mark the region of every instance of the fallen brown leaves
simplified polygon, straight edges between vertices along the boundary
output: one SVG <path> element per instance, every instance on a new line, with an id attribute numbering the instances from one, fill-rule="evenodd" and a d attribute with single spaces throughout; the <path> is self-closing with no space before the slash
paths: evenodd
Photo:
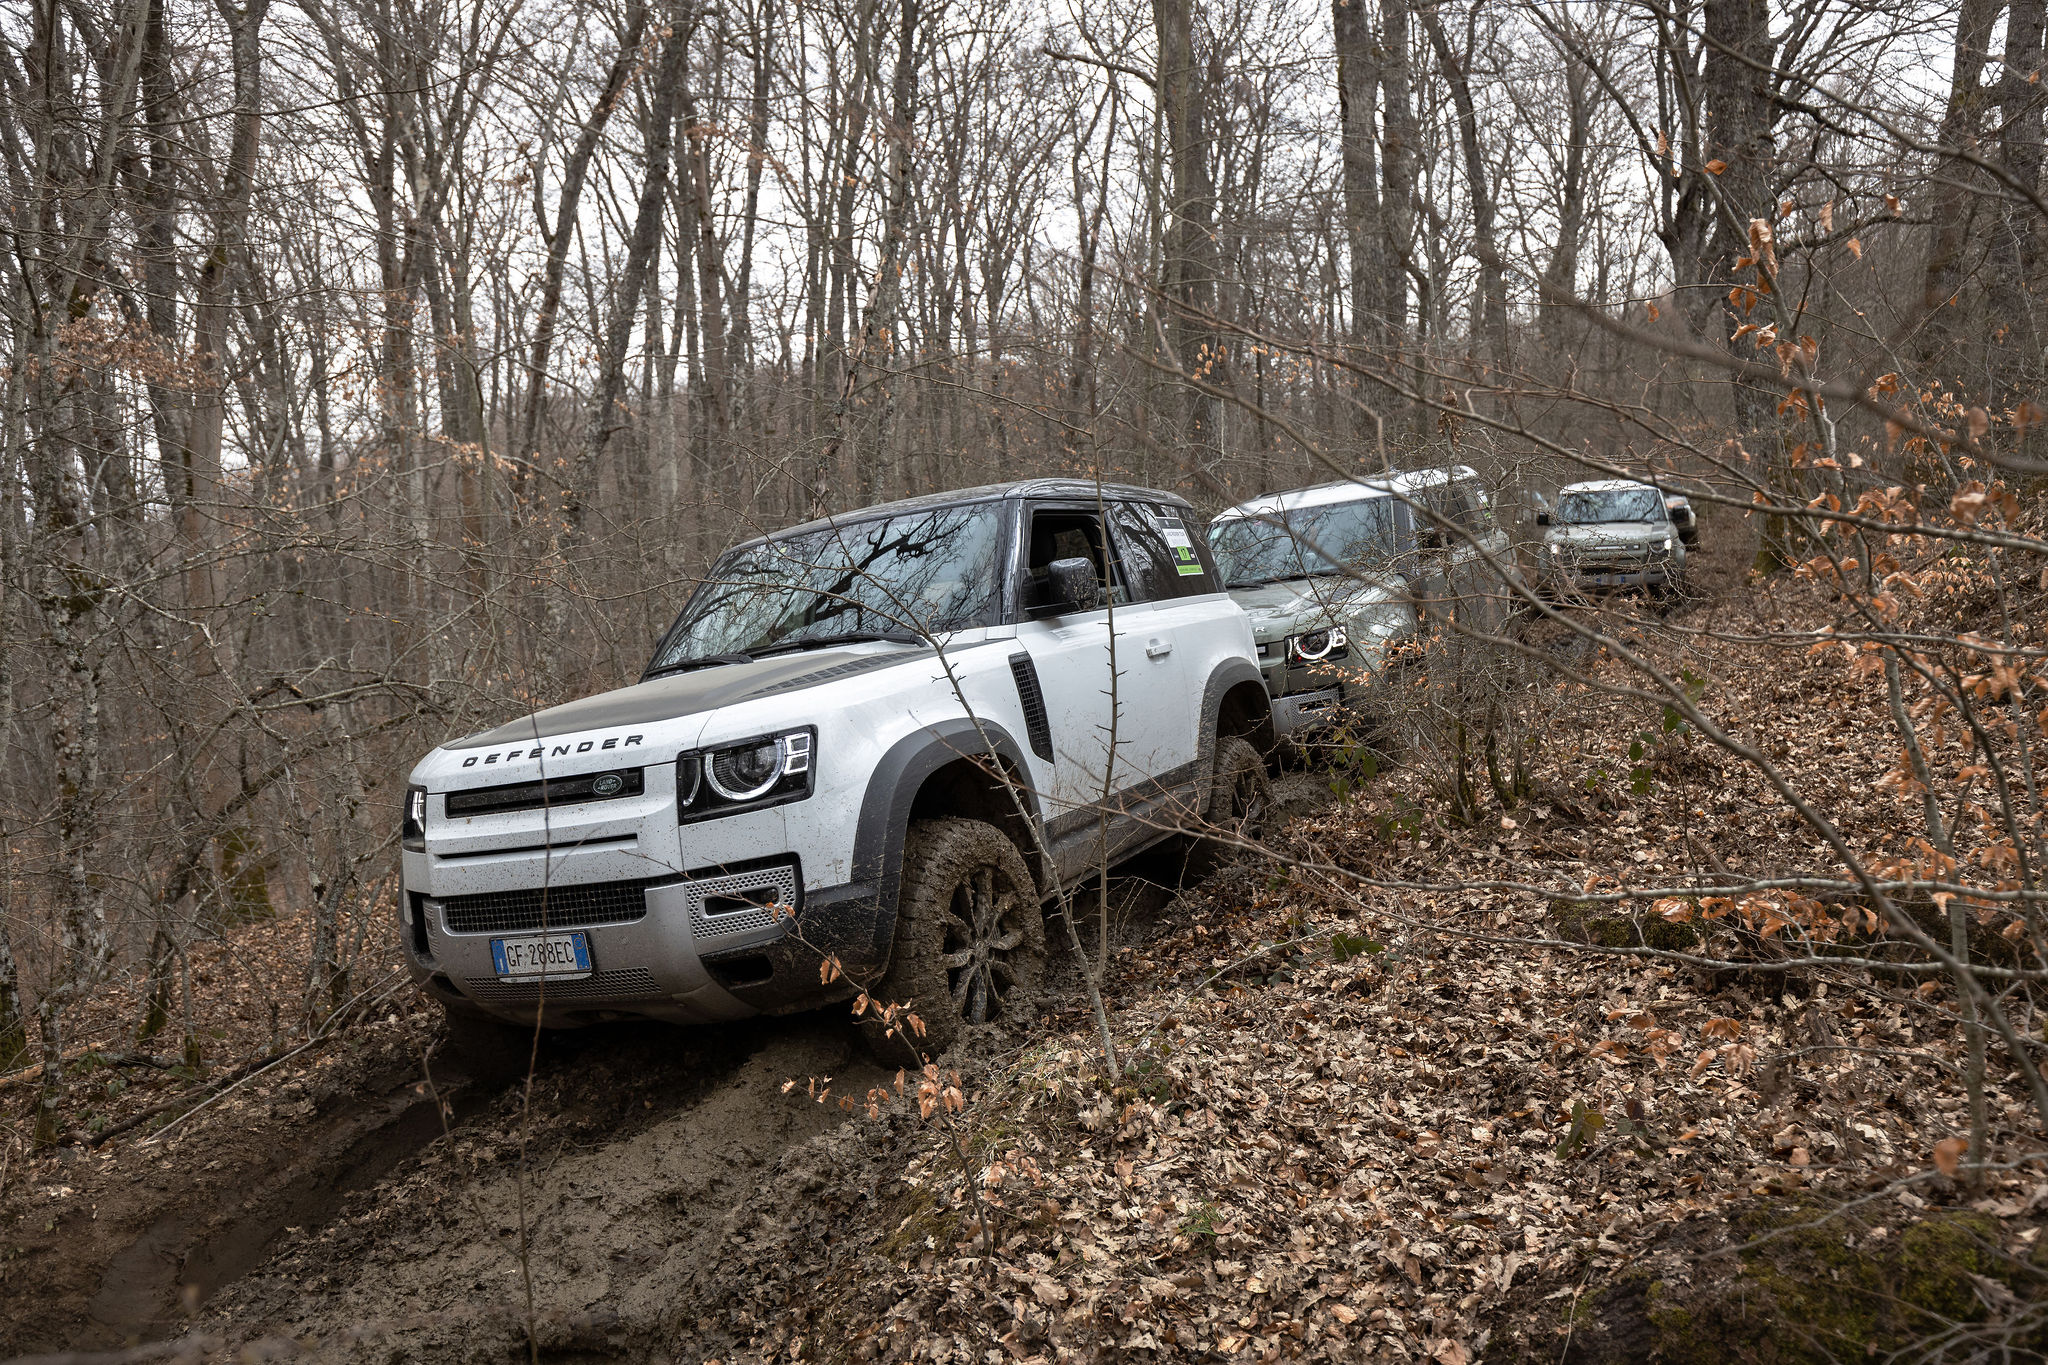
<path id="1" fill-rule="evenodd" d="M 1849 905 L 1788 893 L 1703 908 L 1699 897 L 1634 898 L 1637 888 L 1843 874 L 1836 860 L 1755 770 L 1703 745 L 1662 737 L 1647 758 L 1623 703 L 1589 697 L 1584 731 L 1551 785 L 1526 806 L 1460 828 L 1437 817 L 1419 774 L 1396 771 L 1356 800 L 1290 826 L 1283 851 L 1336 875 L 1243 867 L 1175 905 L 1111 983 L 1124 1076 L 1112 1085 L 1082 1021 L 977 1079 L 959 1121 L 974 1162 L 969 1173 L 928 1130 L 877 1195 L 887 1214 L 844 1228 L 823 1265 L 752 1265 L 741 1359 L 1013 1360 L 1226 1358 L 1466 1361 L 1485 1349 L 1507 1300 L 1555 1299 L 1560 1329 L 1580 1288 L 1620 1273 L 1687 1224 L 1719 1234 L 1744 1202 L 1874 1199 L 1903 1219 L 1932 1202 L 1972 1202 L 1961 1186 L 1969 1132 L 1960 1031 L 1945 982 L 1830 969 L 1789 974 L 1772 963 L 1840 939 L 1874 951 L 1883 931 Z M 1845 699 L 1823 662 L 1789 671 L 1768 638 L 1702 659 L 1704 706 L 1819 800 L 1861 850 L 1890 848 L 1903 795 L 1881 781 L 1896 759 L 1880 694 Z M 2021 1254 L 2048 1193 L 2048 1173 L 2026 1162 L 1994 1172 L 1974 1208 L 2007 1220 Z M 1994 1073 L 1987 1089 L 1997 1163 L 2032 1151 L 2018 1078 Z M 1748 966 L 1713 971 L 1627 952 L 1653 942 Z M 1490 884 L 1554 885 L 1561 896 L 1478 888 Z M 1599 920 L 1586 952 L 1556 946 Z M 1645 925 L 1684 926 L 1685 940 L 1651 939 Z"/>

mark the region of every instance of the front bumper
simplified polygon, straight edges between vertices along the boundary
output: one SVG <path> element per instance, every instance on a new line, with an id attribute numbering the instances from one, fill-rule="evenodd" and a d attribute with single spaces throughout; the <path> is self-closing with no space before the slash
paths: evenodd
<path id="1" fill-rule="evenodd" d="M 1546 582 L 1555 588 L 1564 588 L 1582 591 L 1609 590 L 1668 586 L 1673 580 L 1673 562 L 1666 560 L 1630 565 L 1559 566 L 1548 570 L 1544 576 Z"/>
<path id="2" fill-rule="evenodd" d="M 1329 726 L 1338 719 L 1344 702 L 1343 691 L 1339 686 L 1313 691 L 1272 697 L 1270 704 L 1276 737 L 1283 738 Z"/>
<path id="3" fill-rule="evenodd" d="M 865 887 L 803 890 L 801 872 L 793 858 L 735 870 L 721 869 L 651 881 L 563 885 L 551 894 L 562 908 L 558 920 L 544 910 L 546 932 L 586 934 L 592 968 L 587 975 L 538 981 L 500 978 L 494 966 L 492 940 L 540 933 L 528 892 L 437 897 L 409 891 L 402 909 L 405 948 L 410 972 L 427 990 L 452 1007 L 530 1026 L 571 1027 L 626 1015 L 693 1024 L 718 1022 L 823 1002 L 842 992 L 819 986 L 811 914 L 863 903 Z"/>

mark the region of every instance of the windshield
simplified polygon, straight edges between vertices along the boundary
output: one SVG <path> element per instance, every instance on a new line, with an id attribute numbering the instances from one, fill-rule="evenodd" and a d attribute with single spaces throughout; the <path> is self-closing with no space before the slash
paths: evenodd
<path id="1" fill-rule="evenodd" d="M 1226 586 L 1243 586 L 1289 578 L 1346 572 L 1347 566 L 1377 566 L 1392 560 L 1400 552 L 1403 521 L 1397 519 L 1397 499 L 1379 496 L 1215 523 L 1210 530 L 1211 547 Z"/>
<path id="2" fill-rule="evenodd" d="M 710 656 L 751 653 L 851 635 L 918 636 L 990 623 L 996 603 L 1001 521 L 997 507 L 982 504 L 943 508 L 772 540 L 720 559 L 663 640 L 648 670 L 651 674 Z"/>
<path id="3" fill-rule="evenodd" d="M 1646 487 L 1574 491 L 1563 494 L 1560 499 L 1557 520 L 1566 524 L 1587 524 L 1617 522 L 1653 522 L 1664 520 L 1663 502 L 1656 490 Z"/>

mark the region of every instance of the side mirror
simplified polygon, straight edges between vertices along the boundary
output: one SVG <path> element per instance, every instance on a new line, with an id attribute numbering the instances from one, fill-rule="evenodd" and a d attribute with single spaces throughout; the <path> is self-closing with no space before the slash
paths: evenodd
<path id="1" fill-rule="evenodd" d="M 1535 524 L 1540 527 L 1547 527 L 1551 525 L 1551 515 L 1546 511 L 1538 511 L 1535 517 Z"/>
<path id="2" fill-rule="evenodd" d="M 1059 613 L 1092 610 L 1096 606 L 1099 589 L 1094 568 L 1086 558 L 1072 557 L 1052 561 L 1047 566 L 1047 587 L 1045 607 L 1052 612 Z"/>

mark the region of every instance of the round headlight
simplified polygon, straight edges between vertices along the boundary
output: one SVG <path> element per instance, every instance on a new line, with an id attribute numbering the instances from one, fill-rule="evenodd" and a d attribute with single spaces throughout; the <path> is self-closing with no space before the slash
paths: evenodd
<path id="1" fill-rule="evenodd" d="M 746 801 L 764 795 L 781 775 L 783 763 L 783 740 L 769 739 L 758 743 L 722 750 L 713 755 L 709 765 L 709 779 L 713 788 L 723 797 L 732 801 Z"/>
<path id="2" fill-rule="evenodd" d="M 1307 633 L 1297 638 L 1294 643 L 1294 652 L 1299 659 L 1310 662 L 1318 661 L 1326 657 L 1345 642 L 1341 630 L 1326 629 Z"/>

